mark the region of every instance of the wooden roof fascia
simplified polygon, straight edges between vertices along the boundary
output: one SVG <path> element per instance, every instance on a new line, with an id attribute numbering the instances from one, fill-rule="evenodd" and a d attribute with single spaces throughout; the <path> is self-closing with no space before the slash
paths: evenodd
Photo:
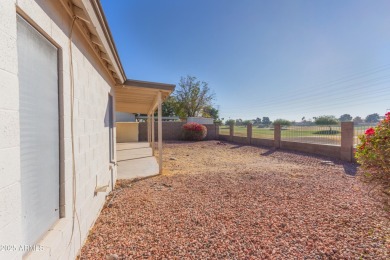
<path id="1" fill-rule="evenodd" d="M 113 39 L 102 39 L 98 35 L 96 21 L 93 23 L 85 5 L 86 4 L 94 5 L 96 1 L 74 0 L 60 0 L 61 4 L 63 5 L 65 10 L 69 16 L 78 18 L 80 22 L 76 22 L 75 25 L 81 33 L 86 39 L 96 56 L 111 78 L 117 85 L 123 83 L 126 78 L 121 63 L 118 64 L 116 60 L 110 57 L 109 52 L 115 52 L 110 48 L 106 48 L 107 44 L 105 46 L 103 43 L 104 40 L 109 43 Z M 108 68 L 109 65 L 112 66 L 119 68 L 112 71 L 112 67 Z M 97 20 L 101 19 L 95 11 L 95 15 Z M 94 9 L 90 7 L 89 9 Z"/>
<path id="2" fill-rule="evenodd" d="M 152 82 L 136 80 L 127 79 L 124 83 L 123 85 L 126 87 L 132 87 L 136 88 L 137 87 L 147 89 L 154 89 L 164 91 L 168 91 L 173 92 L 175 88 L 175 85 L 173 84 L 169 84 L 156 82 Z"/>

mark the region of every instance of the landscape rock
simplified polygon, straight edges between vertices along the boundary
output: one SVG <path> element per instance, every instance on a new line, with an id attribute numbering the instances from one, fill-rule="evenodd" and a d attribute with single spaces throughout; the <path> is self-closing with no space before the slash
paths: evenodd
<path id="1" fill-rule="evenodd" d="M 359 169 L 356 164 L 338 161 L 332 161 L 338 168 L 325 163 L 329 158 L 290 151 L 277 150 L 262 157 L 270 149 L 247 146 L 238 147 L 232 144 L 215 145 L 215 141 L 200 142 L 164 143 L 164 154 L 176 154 L 177 162 L 164 157 L 164 174 L 151 178 L 132 182 L 132 188 L 124 188 L 116 192 L 111 202 L 113 207 L 104 207 L 82 250 L 81 259 L 103 259 L 107 256 L 116 255 L 120 259 L 148 258 L 157 259 L 390 259 L 390 225 L 388 212 L 369 195 L 370 185 L 359 180 L 359 175 L 346 177 L 345 169 Z"/>

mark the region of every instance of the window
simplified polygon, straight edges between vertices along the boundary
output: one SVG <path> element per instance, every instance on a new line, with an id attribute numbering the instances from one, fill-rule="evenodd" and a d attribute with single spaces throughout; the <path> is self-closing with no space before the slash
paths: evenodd
<path id="1" fill-rule="evenodd" d="M 59 157 L 60 148 L 59 113 L 58 56 L 58 49 L 19 15 L 17 21 L 17 40 L 18 62 L 20 126 L 21 182 L 22 218 L 23 240 L 25 245 L 32 245 L 59 219 L 59 176 L 60 172 Z"/>

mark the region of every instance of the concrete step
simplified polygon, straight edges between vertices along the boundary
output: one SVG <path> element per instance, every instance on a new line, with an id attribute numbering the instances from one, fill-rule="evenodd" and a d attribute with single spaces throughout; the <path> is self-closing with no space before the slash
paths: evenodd
<path id="1" fill-rule="evenodd" d="M 158 174 L 159 172 L 159 167 L 157 161 L 155 157 L 147 157 L 145 158 L 134 159 L 132 160 L 118 161 L 118 179 L 132 179 L 136 178 L 153 176 Z"/>
<path id="2" fill-rule="evenodd" d="M 119 150 L 133 149 L 142 148 L 146 148 L 150 147 L 148 142 L 130 142 L 126 143 L 117 143 L 116 145 L 116 149 Z"/>
<path id="3" fill-rule="evenodd" d="M 148 157 L 152 156 L 152 149 L 149 147 L 145 148 L 128 149 L 122 150 L 117 150 L 117 159 L 118 163 L 120 161 L 131 160 L 141 158 Z"/>

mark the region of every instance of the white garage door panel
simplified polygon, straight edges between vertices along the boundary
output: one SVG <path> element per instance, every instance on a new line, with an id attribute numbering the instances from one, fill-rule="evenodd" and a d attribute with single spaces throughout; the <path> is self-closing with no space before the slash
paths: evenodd
<path id="1" fill-rule="evenodd" d="M 59 217 L 59 122 L 58 99 L 58 49 L 21 18 L 18 16 L 18 60 L 20 92 L 20 114 L 21 168 L 22 212 L 24 243 L 28 245 L 34 244 L 54 223 Z"/>

